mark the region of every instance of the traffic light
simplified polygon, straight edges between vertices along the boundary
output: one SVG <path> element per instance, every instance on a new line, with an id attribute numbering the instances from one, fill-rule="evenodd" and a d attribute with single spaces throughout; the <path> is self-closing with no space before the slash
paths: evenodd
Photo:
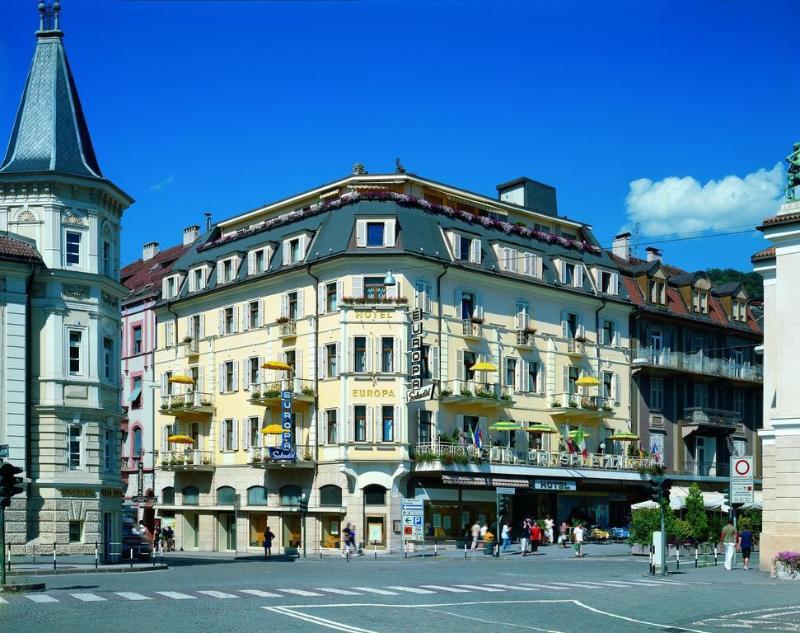
<path id="1" fill-rule="evenodd" d="M 662 499 L 663 503 L 669 504 L 670 498 L 670 482 L 665 479 L 662 484 Z"/>
<path id="2" fill-rule="evenodd" d="M 510 501 L 508 497 L 504 495 L 500 495 L 498 498 L 498 519 L 508 517 L 510 513 Z"/>
<path id="3" fill-rule="evenodd" d="M 4 463 L 0 468 L 0 508 L 10 507 L 11 499 L 14 495 L 22 494 L 23 490 L 22 486 L 23 479 L 17 475 L 23 472 L 23 469 L 15 466 L 9 463 Z"/>
<path id="4" fill-rule="evenodd" d="M 299 508 L 301 513 L 307 513 L 308 509 L 309 502 L 308 499 L 305 495 L 302 495 L 299 500 Z"/>
<path id="5" fill-rule="evenodd" d="M 649 480 L 650 494 L 651 500 L 659 504 L 661 501 L 664 488 L 664 477 L 657 476 L 653 477 Z"/>

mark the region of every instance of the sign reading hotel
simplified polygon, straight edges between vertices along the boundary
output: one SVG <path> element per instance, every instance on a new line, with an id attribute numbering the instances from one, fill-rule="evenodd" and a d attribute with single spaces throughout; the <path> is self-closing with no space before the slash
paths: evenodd
<path id="1" fill-rule="evenodd" d="M 573 480 L 552 480 L 536 479 L 534 482 L 534 489 L 542 491 L 577 491 L 576 482 Z"/>
<path id="2" fill-rule="evenodd" d="M 269 452 L 271 461 L 296 461 L 296 451 L 293 445 L 292 422 L 292 404 L 293 394 L 291 389 L 281 391 L 281 425 L 282 429 L 281 438 L 281 446 L 278 448 L 270 448 Z"/>
<path id="3" fill-rule="evenodd" d="M 432 399 L 434 388 L 433 383 L 423 386 L 422 381 L 424 367 L 423 348 L 423 311 L 418 308 L 411 312 L 412 329 L 411 344 L 411 383 L 410 388 L 407 394 L 407 402 L 413 402 Z"/>

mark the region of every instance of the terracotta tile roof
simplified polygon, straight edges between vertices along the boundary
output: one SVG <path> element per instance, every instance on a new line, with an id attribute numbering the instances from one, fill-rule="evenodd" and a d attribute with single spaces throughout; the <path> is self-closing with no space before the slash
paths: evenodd
<path id="1" fill-rule="evenodd" d="M 0 235 L 0 259 L 16 261 L 41 263 L 42 259 L 35 247 L 21 240 L 15 238 L 9 235 Z"/>
<path id="2" fill-rule="evenodd" d="M 758 252 L 751 257 L 752 262 L 768 259 L 774 258 L 776 256 L 775 251 L 775 247 L 769 247 Z"/>
<path id="3" fill-rule="evenodd" d="M 164 276 L 170 273 L 174 262 L 195 244 L 191 244 L 187 246 L 181 245 L 174 246 L 159 252 L 153 258 L 146 261 L 139 260 L 124 267 L 121 272 L 121 283 L 131 291 L 128 298 L 138 295 L 145 296 L 152 294 L 159 296 L 161 291 L 161 282 Z"/>
<path id="4" fill-rule="evenodd" d="M 645 304 L 645 300 L 642 296 L 640 289 L 638 285 L 633 278 L 625 275 L 624 274 L 621 278 L 622 283 L 626 290 L 630 299 L 635 305 L 640 306 Z"/>
<path id="5" fill-rule="evenodd" d="M 770 217 L 764 220 L 762 226 L 756 228 L 760 229 L 771 226 L 791 223 L 800 222 L 800 212 L 792 213 Z"/>

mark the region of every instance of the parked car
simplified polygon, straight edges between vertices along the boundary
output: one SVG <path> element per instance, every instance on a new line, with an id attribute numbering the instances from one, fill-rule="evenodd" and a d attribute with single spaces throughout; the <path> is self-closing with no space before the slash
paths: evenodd
<path id="1" fill-rule="evenodd" d="M 133 558 L 144 560 L 148 559 L 152 554 L 153 550 L 153 546 L 147 537 L 137 532 L 134 522 L 123 522 L 122 547 L 122 558 L 128 561 L 131 557 L 131 553 L 133 553 Z"/>

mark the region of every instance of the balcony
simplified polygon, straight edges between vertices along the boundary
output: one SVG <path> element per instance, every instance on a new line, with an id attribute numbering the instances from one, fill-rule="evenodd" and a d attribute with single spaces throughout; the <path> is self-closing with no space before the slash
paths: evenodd
<path id="1" fill-rule="evenodd" d="M 293 394 L 293 400 L 301 402 L 313 402 L 315 395 L 313 385 L 313 381 L 295 378 L 290 380 L 286 379 L 279 381 L 252 384 L 249 388 L 249 399 L 252 404 L 264 406 L 268 406 L 280 404 L 282 391 L 291 389 Z"/>
<path id="2" fill-rule="evenodd" d="M 278 327 L 279 329 L 278 334 L 279 338 L 283 339 L 296 337 L 296 328 L 297 324 L 295 319 L 287 319 L 282 316 L 282 320 L 278 321 Z"/>
<path id="3" fill-rule="evenodd" d="M 529 349 L 534 346 L 534 341 L 535 331 L 520 330 L 516 330 L 516 347 Z"/>
<path id="4" fill-rule="evenodd" d="M 449 404 L 462 405 L 469 404 L 489 408 L 514 406 L 511 389 L 503 387 L 495 383 L 483 383 L 472 380 L 453 380 L 451 381 L 443 381 L 440 386 L 439 396 L 441 404 Z"/>
<path id="5" fill-rule="evenodd" d="M 744 382 L 763 383 L 763 366 L 749 363 L 742 363 L 727 359 L 719 358 L 711 358 L 702 352 L 690 353 L 656 349 L 651 347 L 641 347 L 634 354 L 632 362 L 634 367 L 651 367 L 710 376 L 721 377 Z"/>
<path id="6" fill-rule="evenodd" d="M 212 451 L 204 451 L 192 449 L 178 449 L 176 450 L 164 451 L 159 454 L 159 465 L 162 470 L 183 471 L 213 471 L 215 467 L 214 460 L 214 455 Z"/>
<path id="7" fill-rule="evenodd" d="M 248 464 L 254 467 L 267 468 L 313 468 L 315 464 L 313 449 L 310 445 L 296 445 L 294 448 L 296 452 L 296 461 L 273 461 L 270 457 L 270 448 L 279 448 L 276 446 L 271 447 L 267 446 L 256 447 L 250 446 L 248 454 Z"/>
<path id="8" fill-rule="evenodd" d="M 478 339 L 483 338 L 483 328 L 482 323 L 477 323 L 470 319 L 462 319 L 462 334 L 465 338 L 472 339 Z"/>
<path id="9" fill-rule="evenodd" d="M 185 356 L 190 357 L 199 355 L 199 346 L 198 341 L 190 337 L 185 337 L 181 344 Z"/>
<path id="10" fill-rule="evenodd" d="M 184 393 L 169 394 L 161 397 L 161 403 L 160 410 L 161 414 L 178 416 L 190 414 L 209 414 L 213 413 L 214 407 L 214 394 L 196 391 L 188 391 Z"/>
<path id="11" fill-rule="evenodd" d="M 691 475 L 714 477 L 729 477 L 730 469 L 730 465 L 728 462 L 706 461 L 699 461 L 687 460 L 684 464 L 683 473 Z"/>
<path id="12" fill-rule="evenodd" d="M 691 407 L 683 409 L 683 415 L 681 419 L 683 437 L 687 436 L 693 432 L 698 430 L 709 431 L 715 431 L 719 433 L 726 434 L 734 432 L 742 422 L 742 417 L 734 412 L 708 408 L 709 407 Z"/>
<path id="13" fill-rule="evenodd" d="M 586 342 L 582 340 L 576 339 L 568 339 L 567 344 L 567 353 L 570 358 L 577 359 L 581 359 L 587 356 L 586 348 Z"/>
<path id="14" fill-rule="evenodd" d="M 592 396 L 573 393 L 562 393 L 553 395 L 550 405 L 551 415 L 555 417 L 560 416 L 575 418 L 582 418 L 586 419 L 613 415 L 615 411 L 615 401 L 611 398 L 606 398 L 599 396 Z"/>
<path id="15" fill-rule="evenodd" d="M 465 446 L 441 443 L 416 444 L 413 453 L 416 469 L 424 465 L 431 464 L 435 467 L 454 465 L 483 464 L 515 465 L 545 468 L 584 468 L 608 470 L 640 471 L 654 466 L 658 463 L 650 457 L 633 457 L 620 455 L 589 453 L 585 457 L 578 453 L 571 453 L 564 451 L 548 451 L 522 448 Z"/>

